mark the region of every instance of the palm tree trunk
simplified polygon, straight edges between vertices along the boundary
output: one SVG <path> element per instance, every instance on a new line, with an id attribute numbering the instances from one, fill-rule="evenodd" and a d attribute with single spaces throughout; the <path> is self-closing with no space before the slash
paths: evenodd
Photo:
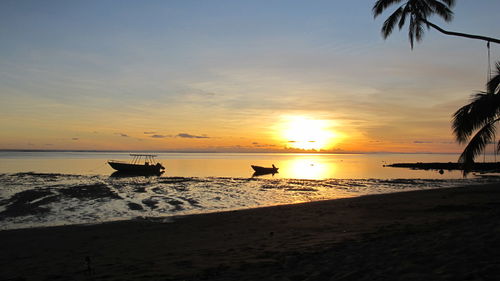
<path id="1" fill-rule="evenodd" d="M 432 27 L 442 33 L 447 35 L 463 37 L 472 39 L 476 39 L 495 43 L 500 44 L 500 39 L 498 39 L 490 37 L 483 36 L 470 34 L 457 32 L 449 31 L 445 30 L 438 26 L 424 19 L 423 21 L 428 25 Z"/>

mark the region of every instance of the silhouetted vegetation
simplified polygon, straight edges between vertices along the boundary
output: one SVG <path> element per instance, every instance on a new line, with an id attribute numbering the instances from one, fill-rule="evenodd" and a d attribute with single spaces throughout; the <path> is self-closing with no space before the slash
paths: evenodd
<path id="1" fill-rule="evenodd" d="M 457 110 L 453 116 L 452 128 L 456 138 L 459 143 L 468 143 L 458 161 L 464 163 L 464 172 L 466 173 L 474 162 L 475 157 L 481 153 L 490 142 L 494 141 L 496 128 L 495 124 L 500 120 L 500 63 L 496 63 L 496 74 L 490 79 L 487 85 L 487 91 L 478 93 L 472 96 L 470 103 Z M 497 146 L 497 152 L 500 148 L 500 141 Z"/>
<path id="2" fill-rule="evenodd" d="M 500 121 L 500 63 L 497 63 L 497 74 L 488 81 L 487 91 L 478 93 L 473 96 L 470 103 L 459 109 L 453 116 L 452 127 L 457 141 L 462 144 L 469 142 L 460 156 L 458 162 L 463 163 L 464 175 L 468 173 L 473 167 L 475 157 L 485 150 L 487 145 L 495 139 L 496 122 Z M 436 15 L 448 22 L 452 21 L 453 13 L 451 9 L 455 4 L 455 0 L 408 0 L 394 11 L 385 21 L 381 29 L 382 35 L 385 40 L 397 25 L 401 31 L 408 19 L 409 32 L 408 32 L 411 48 L 413 49 L 415 40 L 418 42 L 422 40 L 425 28 L 430 29 L 431 27 L 443 34 L 473 39 L 482 40 L 488 42 L 488 48 L 490 42 L 496 43 L 500 44 L 500 40 L 495 38 L 490 37 L 457 32 L 447 31 L 427 19 L 432 15 Z M 375 18 L 379 16 L 391 6 L 404 2 L 401 0 L 377 0 L 372 9 Z M 497 146 L 497 151 L 500 151 L 500 141 Z M 474 132 L 474 136 L 470 138 Z"/>
<path id="3" fill-rule="evenodd" d="M 500 39 L 484 36 L 444 30 L 444 29 L 433 23 L 428 20 L 432 15 L 436 15 L 448 22 L 452 21 L 453 13 L 451 9 L 455 5 L 455 0 L 408 0 L 394 11 L 385 21 L 381 30 L 384 39 L 388 37 L 396 26 L 401 30 L 408 20 L 408 34 L 412 50 L 415 42 L 413 41 L 421 42 L 426 27 L 428 29 L 432 28 L 444 34 L 448 35 L 480 40 L 500 44 Z M 403 2 L 402 0 L 377 0 L 372 9 L 374 17 L 378 17 L 380 15 L 391 6 Z"/>

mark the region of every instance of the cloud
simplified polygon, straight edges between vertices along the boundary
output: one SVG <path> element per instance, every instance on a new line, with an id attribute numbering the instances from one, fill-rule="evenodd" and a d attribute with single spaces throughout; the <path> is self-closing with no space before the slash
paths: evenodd
<path id="1" fill-rule="evenodd" d="M 144 132 L 144 134 L 155 134 L 156 132 L 151 131 L 148 131 Z"/>
<path id="2" fill-rule="evenodd" d="M 173 136 L 170 135 L 163 135 L 155 134 L 150 137 L 152 138 L 168 138 Z"/>
<path id="3" fill-rule="evenodd" d="M 80 139 L 75 137 L 71 139 L 74 141 L 76 141 Z"/>
<path id="4" fill-rule="evenodd" d="M 272 148 L 277 146 L 273 144 L 259 144 L 258 142 L 254 142 L 252 143 L 254 147 L 259 148 Z"/>
<path id="5" fill-rule="evenodd" d="M 182 138 L 192 138 L 201 139 L 210 138 L 210 137 L 203 135 L 204 136 L 193 135 L 186 133 L 180 133 L 176 136 Z"/>
<path id="6" fill-rule="evenodd" d="M 115 134 L 120 136 L 123 137 L 130 137 L 126 134 L 122 133 L 115 133 Z"/>
<path id="7" fill-rule="evenodd" d="M 419 144 L 432 143 L 434 142 L 430 141 L 423 141 L 415 140 L 413 143 Z"/>

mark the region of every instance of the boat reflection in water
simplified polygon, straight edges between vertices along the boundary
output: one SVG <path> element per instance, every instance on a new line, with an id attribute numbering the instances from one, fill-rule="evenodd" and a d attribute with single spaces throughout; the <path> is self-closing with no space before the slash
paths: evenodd
<path id="1" fill-rule="evenodd" d="M 111 175 L 117 177 L 124 176 L 137 175 L 141 176 L 146 175 L 161 175 L 164 171 L 165 167 L 160 163 L 155 160 L 156 155 L 148 154 L 130 154 L 133 158 L 130 163 L 120 161 L 110 160 L 109 159 L 108 163 L 111 167 L 117 171 Z"/>

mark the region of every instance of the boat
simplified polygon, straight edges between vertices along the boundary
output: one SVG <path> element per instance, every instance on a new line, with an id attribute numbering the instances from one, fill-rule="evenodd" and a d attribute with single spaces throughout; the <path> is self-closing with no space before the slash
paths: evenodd
<path id="1" fill-rule="evenodd" d="M 264 167 L 260 166 L 252 165 L 251 166 L 255 172 L 254 175 L 258 175 L 273 174 L 278 173 L 278 169 L 280 168 L 275 167 L 273 163 L 272 167 Z"/>
<path id="2" fill-rule="evenodd" d="M 110 160 L 107 162 L 111 167 L 117 171 L 122 174 L 145 175 L 159 175 L 164 172 L 165 167 L 154 159 L 158 155 L 148 154 L 129 154 L 133 157 L 131 162 L 129 163 L 121 161 Z"/>

